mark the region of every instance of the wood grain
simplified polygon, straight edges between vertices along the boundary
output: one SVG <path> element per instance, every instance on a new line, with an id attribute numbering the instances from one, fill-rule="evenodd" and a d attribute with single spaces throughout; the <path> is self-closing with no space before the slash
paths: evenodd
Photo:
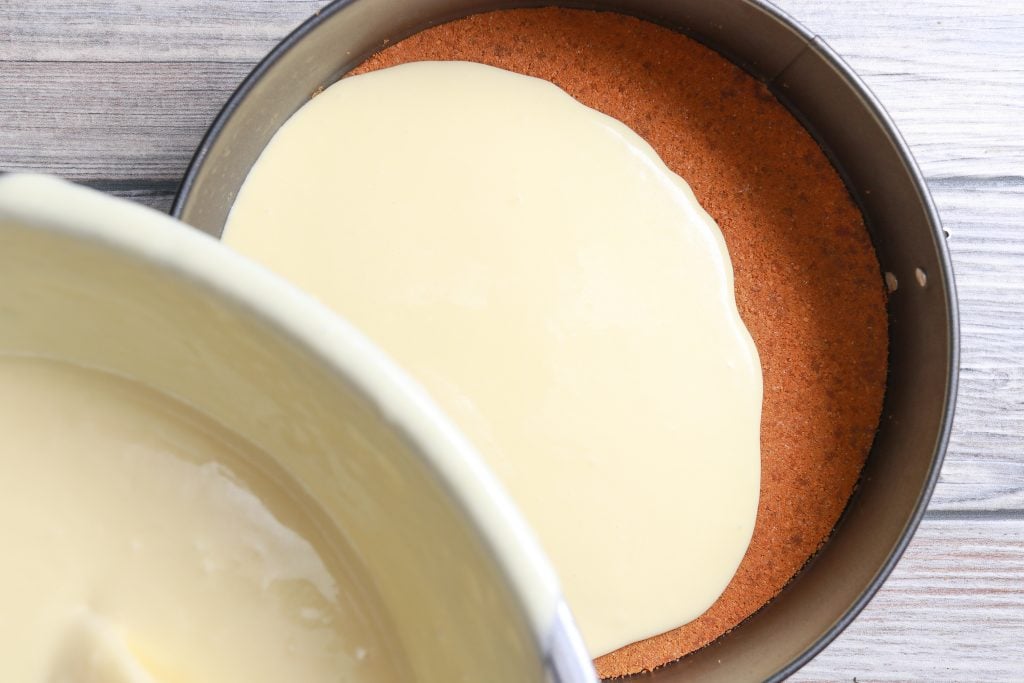
<path id="1" fill-rule="evenodd" d="M 881 591 L 851 626 L 825 651 L 793 677 L 793 681 L 895 681 L 916 680 L 939 681 L 1018 681 L 1024 679 L 1024 593 L 1021 589 L 1021 578 L 1024 574 L 1024 519 L 980 519 L 974 520 L 926 519 L 902 560 Z"/>
<path id="2" fill-rule="evenodd" d="M 4 0 L 0 5 L 0 28 L 13 39 L 0 41 L 0 61 L 123 62 L 137 61 L 162 62 L 228 61 L 255 63 L 287 33 L 325 4 L 322 0 L 162 0 L 155 1 L 105 0 L 78 0 L 74 2 L 32 2 L 28 0 Z"/>
<path id="3" fill-rule="evenodd" d="M 910 2 L 864 1 L 778 0 L 777 4 L 824 38 L 859 74 L 885 105 L 911 146 L 925 174 L 930 177 L 977 177 L 1024 176 L 1024 136 L 1011 134 L 1013 123 L 1020 115 L 1024 86 L 1024 0 L 934 0 Z"/>
<path id="4" fill-rule="evenodd" d="M 250 64 L 210 62 L 29 62 L 0 62 L 0 166 L 8 170 L 42 171 L 77 180 L 132 179 L 139 181 L 179 179 L 207 127 L 228 96 L 250 70 Z"/>
<path id="5" fill-rule="evenodd" d="M 1020 95 L 1024 90 L 1024 0 L 991 3 L 949 0 L 907 3 L 867 0 L 828 3 L 817 0 L 787 0 L 778 3 L 834 46 L 882 100 L 909 141 L 926 175 L 944 177 L 969 175 L 981 177 L 1024 176 L 1024 137 L 1008 134 L 1020 107 Z M 141 16 L 135 4 L 116 0 L 90 0 L 78 3 L 33 3 L 8 1 L 0 4 L 0 26 L 8 27 L 13 40 L 0 41 L 0 61 L 100 62 L 97 70 L 83 72 L 81 87 L 70 73 L 53 68 L 0 78 L 9 82 L 27 75 L 26 90 L 45 101 L 87 96 L 90 85 L 109 102 L 144 85 L 177 100 L 183 84 L 163 81 L 177 71 L 166 62 L 196 65 L 220 62 L 251 66 L 281 38 L 315 10 L 319 2 L 275 0 L 241 3 L 236 0 L 178 0 L 149 3 Z M 200 72 L 193 86 L 206 89 L 219 106 L 233 85 L 210 81 L 211 74 Z M 30 129 L 44 139 L 49 131 L 43 106 L 21 111 Z M 100 106 L 95 122 L 120 127 L 119 111 Z M 88 78 L 103 71 L 103 64 L 118 80 L 95 83 Z M 167 109 L 190 115 L 193 108 L 172 106 Z M 169 165 L 159 169 L 165 176 L 177 170 Z M 239 77 L 249 69 L 239 68 Z"/>
<path id="6" fill-rule="evenodd" d="M 1003 183 L 966 181 L 932 182 L 932 191 L 950 235 L 948 242 L 953 255 L 961 312 L 961 378 L 957 410 L 950 447 L 931 508 L 939 510 L 1024 510 L 1024 321 L 1024 236 L 1019 229 L 1024 211 L 1024 184 L 1013 181 Z"/>
<path id="7" fill-rule="evenodd" d="M 877 598 L 840 638 L 795 678 L 799 680 L 1024 680 L 1024 396 L 1024 136 L 1016 131 L 1024 114 L 1024 0 L 918 0 L 909 4 L 882 0 L 776 0 L 781 7 L 820 35 L 848 61 L 887 107 L 922 166 L 949 233 L 960 296 L 963 335 L 961 390 L 950 450 L 928 515 L 906 556 Z M 258 58 L 323 3 L 312 0 L 84 0 L 43 3 L 30 0 L 0 0 L 0 169 L 52 172 L 166 211 L 189 158 L 216 111 Z"/>

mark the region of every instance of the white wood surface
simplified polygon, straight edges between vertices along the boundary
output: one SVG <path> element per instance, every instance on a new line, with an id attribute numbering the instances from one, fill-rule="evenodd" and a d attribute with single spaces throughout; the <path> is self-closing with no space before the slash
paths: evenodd
<path id="1" fill-rule="evenodd" d="M 961 392 L 950 452 L 926 520 L 892 578 L 855 624 L 795 678 L 799 680 L 1024 680 L 1024 222 L 1024 0 L 776 0 L 780 6 L 824 38 L 858 71 L 895 119 L 921 165 L 949 232 L 960 296 L 963 334 Z M 251 66 L 287 32 L 323 4 L 314 0 L 62 0 L 0 0 L 0 169 L 48 171 L 166 210 L 191 154 L 216 111 Z"/>
<path id="2" fill-rule="evenodd" d="M 926 518 L 906 555 L 871 604 L 837 641 L 791 679 L 805 681 L 941 680 L 974 681 L 992 680 L 1013 681 L 1024 680 L 1024 648 L 1021 643 L 1024 626 L 1024 593 L 1021 589 L 1021 578 L 1024 573 L 1024 519 L 993 519 Z"/>

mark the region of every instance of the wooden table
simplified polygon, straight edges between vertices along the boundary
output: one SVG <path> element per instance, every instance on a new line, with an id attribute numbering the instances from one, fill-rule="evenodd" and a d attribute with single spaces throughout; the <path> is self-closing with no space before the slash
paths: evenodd
<path id="1" fill-rule="evenodd" d="M 921 165 L 950 234 L 962 313 L 962 368 L 959 402 L 950 450 L 929 511 L 906 555 L 877 597 L 849 629 L 795 678 L 802 680 L 1024 680 L 1024 131 L 1024 0 L 779 0 L 779 5 L 823 37 L 856 69 L 892 114 Z M 193 150 L 219 107 L 256 61 L 284 35 L 323 3 L 316 0 L 0 0 L 0 169 L 47 171 L 166 211 Z"/>

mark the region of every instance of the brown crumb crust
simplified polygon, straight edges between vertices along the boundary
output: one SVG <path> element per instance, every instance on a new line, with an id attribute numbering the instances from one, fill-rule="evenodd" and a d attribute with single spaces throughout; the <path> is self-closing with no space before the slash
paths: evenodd
<path id="1" fill-rule="evenodd" d="M 644 137 L 675 172 L 682 176 L 723 231 L 734 265 L 738 308 L 759 349 L 764 379 L 761 498 L 753 540 L 734 578 L 718 601 L 697 620 L 664 634 L 625 647 L 595 660 L 603 679 L 649 670 L 680 658 L 721 636 L 773 598 L 828 536 L 852 492 L 878 425 L 887 368 L 887 322 L 880 270 L 861 215 L 833 167 L 811 137 L 763 85 L 713 51 L 673 31 L 619 14 L 548 8 L 490 12 L 428 29 L 381 51 L 356 70 L 363 72 L 418 60 L 464 60 L 480 62 L 552 81 L 583 103 L 620 120 Z"/>

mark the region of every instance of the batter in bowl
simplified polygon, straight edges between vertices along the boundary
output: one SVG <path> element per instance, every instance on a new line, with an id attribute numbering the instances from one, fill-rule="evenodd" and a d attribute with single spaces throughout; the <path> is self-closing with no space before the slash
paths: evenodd
<path id="1" fill-rule="evenodd" d="M 380 610 L 372 589 L 316 509 L 272 462 L 252 446 L 182 404 L 128 380 L 49 360 L 0 357 L 0 463 L 5 474 L 0 504 L 0 544 L 5 549 L 0 594 L 4 615 L 0 622 L 0 680 L 51 683 L 277 682 L 288 680 L 331 683 L 352 680 L 387 683 L 407 680 L 400 656 L 377 620 Z"/>

